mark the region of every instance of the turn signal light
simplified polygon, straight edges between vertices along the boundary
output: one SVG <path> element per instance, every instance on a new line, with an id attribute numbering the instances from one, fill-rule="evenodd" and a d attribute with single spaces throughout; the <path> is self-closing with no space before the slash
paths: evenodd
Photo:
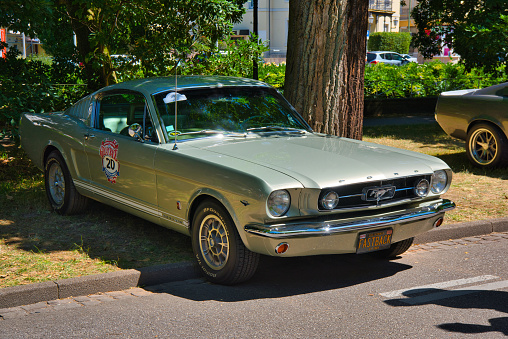
<path id="1" fill-rule="evenodd" d="M 443 218 L 441 218 L 437 219 L 434 223 L 434 227 L 438 227 L 442 225 L 443 221 Z"/>
<path id="2" fill-rule="evenodd" d="M 276 246 L 275 250 L 276 254 L 282 254 L 286 252 L 289 248 L 289 244 L 287 243 L 280 243 L 280 244 Z"/>

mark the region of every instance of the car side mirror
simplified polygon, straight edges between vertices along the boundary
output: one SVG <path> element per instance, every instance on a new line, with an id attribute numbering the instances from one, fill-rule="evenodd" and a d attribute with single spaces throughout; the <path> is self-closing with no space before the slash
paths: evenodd
<path id="1" fill-rule="evenodd" d="M 128 128 L 128 133 L 131 137 L 143 142 L 143 138 L 141 137 L 142 129 L 140 124 L 138 123 L 132 123 Z"/>

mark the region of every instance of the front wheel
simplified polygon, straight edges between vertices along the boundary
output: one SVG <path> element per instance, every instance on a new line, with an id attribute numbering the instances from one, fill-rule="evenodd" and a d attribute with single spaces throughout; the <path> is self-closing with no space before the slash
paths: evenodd
<path id="1" fill-rule="evenodd" d="M 58 213 L 64 215 L 74 214 L 82 211 L 87 205 L 88 199 L 77 192 L 70 174 L 65 162 L 58 151 L 51 152 L 46 160 L 44 173 L 46 194 L 53 209 Z"/>
<path id="2" fill-rule="evenodd" d="M 250 279 L 256 271 L 259 260 L 259 254 L 249 251 L 244 245 L 231 218 L 225 209 L 220 204 L 210 201 L 201 204 L 198 208 L 192 224 L 192 244 L 194 255 L 201 270 L 204 276 L 211 282 L 229 285 L 236 284 Z"/>
<path id="3" fill-rule="evenodd" d="M 493 167 L 502 166 L 506 164 L 508 160 L 508 142 L 504 134 L 495 127 L 488 124 L 479 124 L 474 126 L 468 134 L 466 148 L 468 158 L 473 165 L 480 167 Z"/>

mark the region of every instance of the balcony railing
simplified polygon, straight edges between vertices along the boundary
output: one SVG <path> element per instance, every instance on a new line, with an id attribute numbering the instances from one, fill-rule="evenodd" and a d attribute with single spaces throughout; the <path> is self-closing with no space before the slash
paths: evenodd
<path id="1" fill-rule="evenodd" d="M 392 1 L 390 0 L 369 0 L 369 9 L 373 10 L 386 11 L 392 11 Z"/>

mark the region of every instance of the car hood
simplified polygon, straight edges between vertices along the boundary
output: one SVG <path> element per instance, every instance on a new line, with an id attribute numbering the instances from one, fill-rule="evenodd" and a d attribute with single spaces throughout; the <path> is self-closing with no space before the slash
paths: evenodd
<path id="1" fill-rule="evenodd" d="M 229 156 L 245 161 L 247 166 L 251 163 L 263 166 L 285 174 L 297 180 L 305 187 L 321 188 L 353 183 L 378 180 L 422 174 L 431 174 L 434 170 L 449 168 L 444 162 L 437 158 L 423 154 L 350 139 L 316 134 L 307 134 L 303 136 L 281 136 L 257 137 L 242 139 L 227 138 L 221 139 L 212 138 L 192 141 L 192 146 L 217 154 L 218 158 L 222 156 Z"/>

